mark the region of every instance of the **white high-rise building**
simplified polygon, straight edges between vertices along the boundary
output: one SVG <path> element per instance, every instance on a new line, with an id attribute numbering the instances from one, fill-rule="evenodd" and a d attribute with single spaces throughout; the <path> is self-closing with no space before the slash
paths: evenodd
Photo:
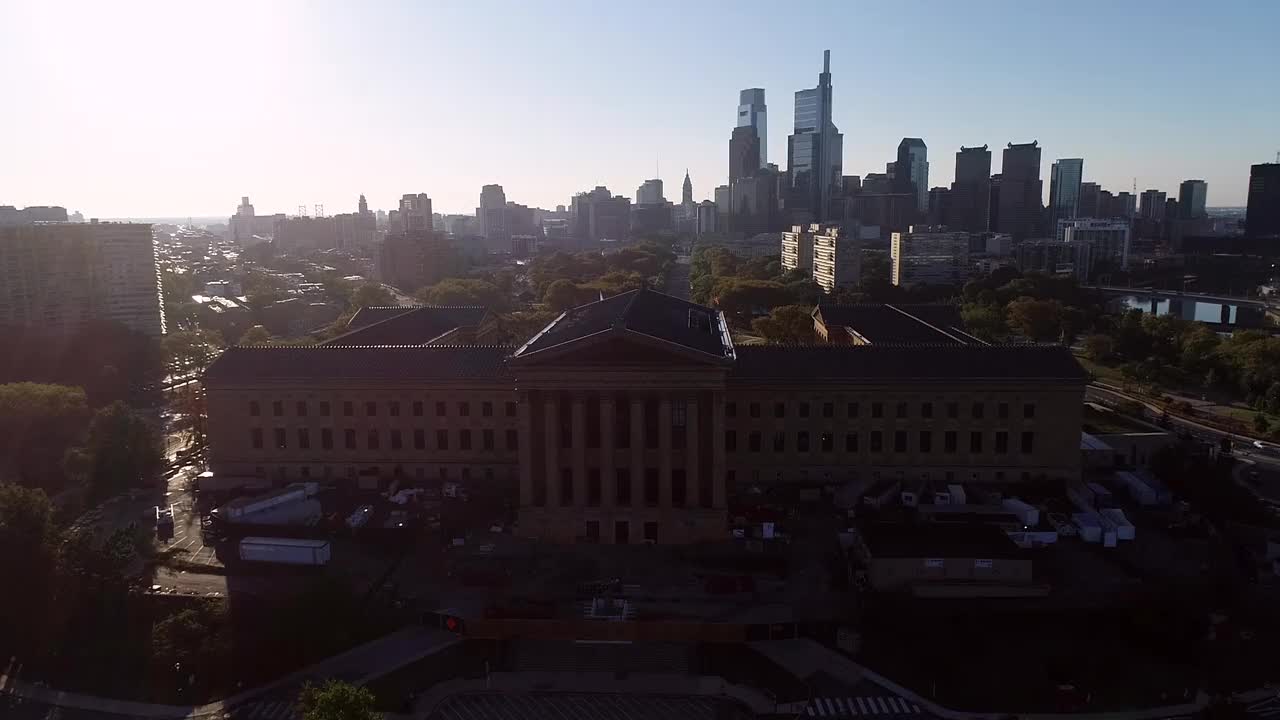
<path id="1" fill-rule="evenodd" d="M 912 227 L 908 233 L 893 232 L 891 238 L 892 281 L 895 286 L 910 286 L 923 284 L 938 285 L 962 285 L 968 277 L 970 233 L 940 231 L 932 227 Z"/>
<path id="2" fill-rule="evenodd" d="M 752 88 L 740 91 L 740 103 L 738 107 L 737 127 L 754 127 L 759 143 L 759 168 L 767 167 L 767 108 L 765 100 L 765 90 L 760 88 Z"/>

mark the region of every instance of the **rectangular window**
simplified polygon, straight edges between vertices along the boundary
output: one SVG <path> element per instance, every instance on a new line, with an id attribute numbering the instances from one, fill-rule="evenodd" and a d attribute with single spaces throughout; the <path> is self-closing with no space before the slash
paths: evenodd
<path id="1" fill-rule="evenodd" d="M 366 416 L 372 417 L 377 415 L 377 403 L 374 401 L 367 401 L 365 404 Z"/>
<path id="2" fill-rule="evenodd" d="M 463 401 L 458 403 L 458 413 L 460 417 L 470 417 L 470 407 L 468 402 Z"/>
<path id="3" fill-rule="evenodd" d="M 859 416 L 859 403 L 855 402 L 847 403 L 846 410 L 847 418 L 854 419 Z"/>
<path id="4" fill-rule="evenodd" d="M 1002 402 L 997 404 L 997 412 L 998 418 L 1003 420 L 1008 419 L 1009 415 L 1009 406 L 1007 402 Z"/>
<path id="5" fill-rule="evenodd" d="M 947 417 L 950 419 L 958 419 L 958 402 L 947 402 Z"/>
<path id="6" fill-rule="evenodd" d="M 594 507 L 598 507 L 601 503 L 602 487 L 600 470 L 596 468 L 588 469 L 587 488 L 587 505 Z"/>
<path id="7" fill-rule="evenodd" d="M 958 436 L 956 431 L 946 431 L 944 434 L 944 452 L 949 453 L 953 453 L 957 452 L 958 444 Z"/>
<path id="8" fill-rule="evenodd" d="M 646 506 L 655 507 L 659 504 L 659 473 L 658 469 L 652 468 L 646 468 L 644 480 L 644 501 Z"/>
<path id="9" fill-rule="evenodd" d="M 682 450 L 686 449 L 687 441 L 687 401 L 679 400 L 671 402 L 672 444 L 673 450 Z"/>
<path id="10" fill-rule="evenodd" d="M 484 429 L 482 432 L 482 450 L 491 451 L 495 449 L 495 440 L 494 431 L 491 429 Z"/>
<path id="11" fill-rule="evenodd" d="M 425 430 L 421 429 L 415 429 L 413 432 L 413 442 L 415 450 L 425 450 L 426 446 L 425 434 Z"/>
<path id="12" fill-rule="evenodd" d="M 614 447 L 620 449 L 628 449 L 631 445 L 631 405 L 629 399 L 623 397 L 618 399 L 614 406 L 615 419 L 614 424 Z"/>
<path id="13" fill-rule="evenodd" d="M 615 502 L 618 506 L 629 507 L 631 504 L 631 481 L 629 469 L 617 469 L 615 472 Z"/>
<path id="14" fill-rule="evenodd" d="M 894 434 L 894 452 L 899 453 L 903 453 L 907 452 L 907 432 L 902 430 L 897 430 Z"/>
<path id="15" fill-rule="evenodd" d="M 873 452 L 878 453 L 883 451 L 883 433 L 879 430 L 873 430 L 870 434 L 870 451 Z"/>
<path id="16" fill-rule="evenodd" d="M 623 545 L 629 544 L 629 521 L 623 520 L 615 521 L 615 535 L 614 544 Z"/>
<path id="17" fill-rule="evenodd" d="M 971 431 L 970 436 L 970 453 L 981 453 L 983 450 L 983 435 L 981 431 Z"/>
<path id="18" fill-rule="evenodd" d="M 658 541 L 658 523 L 650 521 L 643 524 L 643 536 L 645 541 L 651 543 L 656 544 Z"/>
<path id="19" fill-rule="evenodd" d="M 799 431 L 797 434 L 797 450 L 800 452 L 809 452 L 809 433 L 806 431 Z"/>
<path id="20" fill-rule="evenodd" d="M 772 446 L 774 452 L 784 452 L 786 444 L 786 433 L 783 431 L 776 431 L 773 436 Z"/>
<path id="21" fill-rule="evenodd" d="M 748 445 L 750 452 L 761 452 L 761 435 L 759 431 L 754 431 L 749 434 L 748 441 L 749 439 Z"/>
<path id="22" fill-rule="evenodd" d="M 749 404 L 749 416 L 752 418 L 760 418 L 760 404 L 757 402 L 753 402 Z"/>
<path id="23" fill-rule="evenodd" d="M 471 431 L 468 429 L 463 429 L 459 431 L 459 446 L 461 450 L 471 450 Z"/>
<path id="24" fill-rule="evenodd" d="M 735 452 L 737 448 L 736 439 L 736 432 L 732 430 L 726 430 L 724 436 L 725 448 L 726 452 Z"/>
<path id="25" fill-rule="evenodd" d="M 972 419 L 983 419 L 985 412 L 985 408 L 983 402 L 975 402 L 972 406 Z"/>
<path id="26" fill-rule="evenodd" d="M 442 429 L 438 429 L 436 432 L 436 450 L 448 450 L 449 448 L 448 434 L 446 430 Z"/>
<path id="27" fill-rule="evenodd" d="M 400 417 L 401 406 L 399 401 L 391 401 L 389 404 L 389 412 L 390 416 L 395 417 Z"/>
<path id="28" fill-rule="evenodd" d="M 908 413 L 908 403 L 904 402 L 898 402 L 896 406 L 895 417 L 899 419 L 907 418 Z"/>
<path id="29" fill-rule="evenodd" d="M 827 402 L 823 404 L 823 418 L 834 418 L 834 403 Z"/>
<path id="30" fill-rule="evenodd" d="M 325 417 L 329 417 L 331 414 L 331 403 L 328 401 L 321 401 L 319 404 L 319 412 L 320 416 Z"/>
<path id="31" fill-rule="evenodd" d="M 260 405 L 258 401 L 250 401 L 249 406 L 249 414 L 255 417 L 260 416 Z"/>
<path id="32" fill-rule="evenodd" d="M 301 428 L 297 430 L 298 442 L 299 449 L 310 449 L 310 445 L 309 430 L 305 428 Z"/>
<path id="33" fill-rule="evenodd" d="M 512 401 L 508 401 L 504 403 L 504 411 L 506 417 L 511 418 L 516 417 L 517 413 L 517 403 Z"/>
<path id="34" fill-rule="evenodd" d="M 799 417 L 804 418 L 808 418 L 810 414 L 810 403 L 806 401 L 799 403 Z"/>
<path id="35" fill-rule="evenodd" d="M 685 469 L 673 469 L 672 472 L 671 502 L 673 507 L 685 507 L 687 500 L 687 479 Z"/>
<path id="36" fill-rule="evenodd" d="M 392 450 L 399 450 L 403 449 L 402 431 L 398 429 L 392 429 L 390 432 L 390 446 Z"/>
<path id="37" fill-rule="evenodd" d="M 285 449 L 287 446 L 286 430 L 283 428 L 276 428 L 274 431 L 275 449 Z"/>
<path id="38" fill-rule="evenodd" d="M 508 451 L 517 451 L 519 446 L 518 436 L 518 431 L 514 429 L 509 429 L 505 431 L 506 441 L 506 447 Z"/>
<path id="39" fill-rule="evenodd" d="M 561 470 L 560 487 L 560 503 L 565 506 L 572 505 L 574 501 L 574 491 L 572 471 L 568 467 Z"/>
<path id="40" fill-rule="evenodd" d="M 883 417 L 883 402 L 873 402 L 871 408 L 871 417 L 874 419 L 878 419 Z"/>
<path id="41" fill-rule="evenodd" d="M 482 417 L 493 417 L 493 403 L 490 401 L 483 401 L 482 404 Z"/>
<path id="42" fill-rule="evenodd" d="M 447 414 L 447 406 L 445 402 L 441 401 L 437 401 L 435 404 L 436 408 L 435 413 L 437 417 L 445 417 Z"/>
<path id="43" fill-rule="evenodd" d="M 932 432 L 927 430 L 923 431 L 920 431 L 918 437 L 919 451 L 922 453 L 930 453 L 932 446 Z"/>
<path id="44" fill-rule="evenodd" d="M 412 410 L 413 416 L 418 417 L 422 417 L 424 414 L 424 403 L 421 401 L 412 401 Z"/>
<path id="45" fill-rule="evenodd" d="M 253 428 L 251 431 L 251 441 L 253 449 L 262 449 L 263 445 L 263 430 L 260 428 Z"/>
<path id="46" fill-rule="evenodd" d="M 370 450 L 378 450 L 380 447 L 380 440 L 378 431 L 376 429 L 372 429 L 367 432 L 367 448 Z"/>
<path id="47" fill-rule="evenodd" d="M 725 416 L 728 418 L 735 418 L 737 415 L 737 406 L 736 402 L 727 402 L 725 405 Z"/>
<path id="48" fill-rule="evenodd" d="M 659 442 L 659 434 L 658 419 L 660 406 L 655 399 L 650 399 L 643 404 L 644 434 L 647 449 L 657 449 Z"/>
<path id="49" fill-rule="evenodd" d="M 921 404 L 921 417 L 927 419 L 931 419 L 933 416 L 933 406 L 932 402 L 925 402 Z"/>
<path id="50" fill-rule="evenodd" d="M 774 418 L 784 418 L 786 413 L 785 412 L 786 404 L 782 402 L 778 402 L 774 404 Z"/>
<path id="51" fill-rule="evenodd" d="M 1028 431 L 1021 432 L 1021 452 L 1024 454 L 1029 454 L 1034 452 L 1034 432 Z"/>
<path id="52" fill-rule="evenodd" d="M 1023 417 L 1026 419 L 1033 419 L 1035 416 L 1035 412 L 1036 408 L 1034 404 L 1028 403 L 1023 405 Z"/>
<path id="53" fill-rule="evenodd" d="M 356 431 L 353 429 L 344 429 L 344 443 L 345 449 L 352 450 L 356 449 Z"/>
<path id="54" fill-rule="evenodd" d="M 832 452 L 834 448 L 834 437 L 833 433 L 827 432 L 822 432 L 820 438 L 820 452 Z"/>
<path id="55" fill-rule="evenodd" d="M 273 401 L 272 405 L 273 411 L 273 416 L 278 417 L 282 417 L 284 413 L 283 408 L 283 401 Z"/>
<path id="56" fill-rule="evenodd" d="M 1004 454 L 1008 452 L 1008 433 L 1005 431 L 998 431 L 995 433 L 994 444 L 994 451 L 998 454 Z"/>
<path id="57" fill-rule="evenodd" d="M 847 433 L 845 437 L 845 452 L 858 452 L 859 447 L 858 437 L 858 433 Z"/>
<path id="58" fill-rule="evenodd" d="M 352 401 L 343 401 L 343 416 L 350 417 L 354 416 L 354 406 Z"/>

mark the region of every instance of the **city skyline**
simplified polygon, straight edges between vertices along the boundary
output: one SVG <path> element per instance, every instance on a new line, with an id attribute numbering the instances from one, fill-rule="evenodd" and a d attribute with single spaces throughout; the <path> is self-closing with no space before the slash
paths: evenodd
<path id="1" fill-rule="evenodd" d="M 1188 3 L 1119 9 L 1100 27 L 1093 3 L 1027 12 L 1012 4 L 986 3 L 975 9 L 922 4 L 911 31 L 922 51 L 891 66 L 866 60 L 904 40 L 898 12 L 867 5 L 821 7 L 810 12 L 826 20 L 802 50 L 784 56 L 747 55 L 729 64 L 720 51 L 731 42 L 765 47 L 777 24 L 756 22 L 759 13 L 726 13 L 723 8 L 675 6 L 623 25 L 511 5 L 501 13 L 384 3 L 365 8 L 279 4 L 188 7 L 142 4 L 110 9 L 82 3 L 16 3 L 0 9 L 0 62 L 9 91 L 36 110 L 0 119 L 0 137 L 17 138 L 0 179 L 0 204 L 58 204 L 98 217 L 225 216 L 248 194 L 264 214 L 323 204 L 330 214 L 352 211 L 361 192 L 373 208 L 392 209 L 403 192 L 426 192 L 441 213 L 473 213 L 479 187 L 497 182 L 515 202 L 551 209 L 600 184 L 624 195 L 653 175 L 655 155 L 665 184 L 679 186 L 687 165 L 698 201 L 727 181 L 723 146 L 744 88 L 764 88 L 777 117 L 791 118 L 793 93 L 811 86 L 824 49 L 832 49 L 833 119 L 844 135 L 844 174 L 880 172 L 903 137 L 921 137 L 938 158 L 949 158 L 962 146 L 1040 142 L 1044 191 L 1052 158 L 1083 157 L 1087 180 L 1113 190 L 1154 188 L 1173 196 L 1184 179 L 1206 180 L 1209 206 L 1244 206 L 1250 166 L 1275 158 L 1280 101 L 1261 93 L 1275 51 L 1262 33 L 1280 9 L 1238 2 L 1204 8 Z M 1044 48 L 1087 27 L 1089 42 L 1107 53 L 1081 52 L 1066 71 Z M 762 153 L 785 161 L 788 123 L 776 124 Z M 931 162 L 930 187 L 950 186 L 954 165 Z M 1061 72 L 1081 81 L 1083 98 L 1061 99 Z M 669 23 L 677 8 L 682 17 L 716 22 L 715 38 L 700 37 L 706 22 Z M 854 47 L 839 29 L 855 17 L 865 37 Z M 402 92 L 409 77 L 426 80 L 418 94 Z M 579 32 L 591 25 L 581 43 L 552 43 Z M 974 33 L 1001 40 L 975 49 Z M 1137 39 L 1126 28 L 1138 22 L 1150 30 Z M 1182 50 L 1193 38 L 1200 49 L 1193 58 Z M 1007 60 L 1011 51 L 1024 60 L 1013 72 Z"/>

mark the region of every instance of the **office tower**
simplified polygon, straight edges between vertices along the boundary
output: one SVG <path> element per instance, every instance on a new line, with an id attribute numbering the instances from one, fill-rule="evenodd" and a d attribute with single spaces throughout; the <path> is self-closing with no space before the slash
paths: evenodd
<path id="1" fill-rule="evenodd" d="M 1280 235 L 1280 163 L 1263 163 L 1251 166 L 1246 215 L 1246 233 L 1251 237 L 1259 237 Z"/>
<path id="2" fill-rule="evenodd" d="M 824 69 L 815 88 L 795 92 L 794 133 L 788 137 L 788 209 L 797 217 L 805 217 L 815 220 L 826 219 L 832 197 L 841 185 L 842 165 L 842 136 L 832 121 L 832 92 L 830 66 L 830 50 L 824 52 Z"/>
<path id="3" fill-rule="evenodd" d="M 765 89 L 753 88 L 740 91 L 740 103 L 738 107 L 737 127 L 747 127 L 754 128 L 759 145 L 759 157 L 757 167 L 764 168 L 767 164 L 767 109 L 765 101 Z"/>
<path id="4" fill-rule="evenodd" d="M 606 240 L 625 241 L 629 236 L 629 230 L 631 223 L 631 202 L 626 196 L 615 196 L 604 186 L 598 186 L 591 191 L 577 194 L 573 197 L 570 208 L 570 225 L 573 236 L 581 244 L 591 244 Z"/>
<path id="5" fill-rule="evenodd" d="M 451 269 L 451 247 L 443 234 L 429 229 L 419 228 L 415 230 L 388 234 L 378 246 L 375 271 L 379 280 L 406 293 L 411 293 L 437 282 L 444 278 Z M 415 227 L 421 223 L 414 221 Z"/>
<path id="6" fill-rule="evenodd" d="M 1082 181 L 1083 160 L 1078 158 L 1070 158 L 1056 160 L 1051 168 L 1050 207 L 1051 226 L 1056 225 L 1057 220 L 1073 219 L 1079 216 L 1080 193 Z"/>
<path id="7" fill-rule="evenodd" d="M 1000 190 L 1002 179 L 1002 175 L 997 173 L 992 175 L 990 179 L 989 227 L 993 229 L 1000 227 Z"/>
<path id="8" fill-rule="evenodd" d="M 726 185 L 716 186 L 714 193 L 714 200 L 717 208 L 717 212 L 727 217 L 730 211 L 731 205 L 731 191 L 730 186 Z"/>
<path id="9" fill-rule="evenodd" d="M 66 209 L 59 206 L 28 206 L 20 210 L 13 206 L 0 205 L 0 226 L 9 225 L 19 225 L 46 222 L 68 222 L 69 218 Z M 70 220 L 74 222 L 83 222 L 83 217 L 79 220 Z M 244 202 L 247 203 L 247 198 L 243 198 Z"/>
<path id="10" fill-rule="evenodd" d="M 1181 182 L 1179 190 L 1179 206 L 1181 219 L 1199 219 L 1207 217 L 1206 207 L 1207 193 L 1207 184 L 1204 180 L 1192 179 Z"/>
<path id="11" fill-rule="evenodd" d="M 1127 219 L 1131 219 L 1135 217 L 1137 213 L 1137 197 L 1128 191 L 1123 191 L 1115 196 L 1116 210 L 1112 213 L 1116 217 L 1122 217 Z"/>
<path id="12" fill-rule="evenodd" d="M 697 205 L 697 220 L 696 231 L 698 236 L 713 234 L 719 232 L 721 223 L 720 218 L 721 214 L 716 203 L 710 200 L 705 200 Z"/>
<path id="13" fill-rule="evenodd" d="M 1092 217 L 1099 217 L 1101 210 L 1099 206 L 1100 192 L 1100 187 L 1097 183 L 1089 182 L 1082 182 L 1080 188 L 1080 199 L 1077 217 L 1085 218 Z"/>
<path id="14" fill-rule="evenodd" d="M 903 138 L 898 147 L 893 173 L 895 193 L 910 193 L 917 198 L 917 211 L 924 214 L 928 209 L 928 175 L 927 146 L 921 138 Z"/>
<path id="15" fill-rule="evenodd" d="M 1000 232 L 1011 234 L 1016 241 L 1033 236 L 1038 232 L 1043 200 L 1040 172 L 1041 151 L 1037 141 L 1023 144 L 1009 143 L 1004 151 L 999 194 L 999 224 L 996 229 Z"/>
<path id="16" fill-rule="evenodd" d="M 1087 243 L 1092 247 L 1092 259 L 1095 264 L 1105 262 L 1118 269 L 1127 269 L 1130 249 L 1130 224 L 1127 220 L 1113 219 L 1077 219 L 1059 221 L 1057 241 Z"/>
<path id="17" fill-rule="evenodd" d="M 761 144 L 756 130 L 749 126 L 740 126 L 733 129 L 729 145 L 729 181 L 731 185 L 740 178 L 751 177 L 761 166 L 759 160 L 761 152 Z"/>
<path id="18" fill-rule="evenodd" d="M 691 179 L 689 175 L 688 169 L 686 169 L 686 174 L 682 186 L 682 199 L 681 204 L 686 207 L 694 204 L 693 197 L 693 192 Z"/>
<path id="19" fill-rule="evenodd" d="M 480 233 L 491 246 L 505 246 L 509 244 L 510 236 L 506 221 L 507 217 L 506 207 L 507 203 L 504 191 L 501 185 L 492 184 L 482 186 L 477 216 L 480 226 Z"/>
<path id="20" fill-rule="evenodd" d="M 962 230 L 973 233 L 983 233 L 991 229 L 990 215 L 991 211 L 991 154 L 987 146 L 977 147 L 961 147 L 956 154 L 955 175 L 950 194 L 950 213 L 945 222 L 954 230 Z"/>
<path id="21" fill-rule="evenodd" d="M 400 201 L 396 224 L 393 232 L 430 232 L 434 227 L 431 199 L 424 193 L 418 194 L 404 194 Z"/>
<path id="22" fill-rule="evenodd" d="M 1016 267 L 1023 272 L 1037 272 L 1052 275 L 1071 275 L 1084 284 L 1091 279 L 1093 267 L 1093 247 L 1091 243 L 1082 241 L 1065 242 L 1052 239 L 1032 239 L 1023 241 L 1016 248 Z"/>
<path id="23" fill-rule="evenodd" d="M 951 189 L 944 187 L 930 188 L 926 215 L 928 224 L 936 226 L 941 225 L 946 225 L 952 215 L 951 202 Z"/>
<path id="24" fill-rule="evenodd" d="M 150 224 L 129 223 L 91 223 L 28 224 L 0 227 L 0 325 L 38 326 L 59 334 L 71 333 L 86 322 L 94 320 L 116 321 L 138 332 L 157 337 L 166 332 L 159 276 Z"/>
<path id="25" fill-rule="evenodd" d="M 906 287 L 923 284 L 932 285 L 962 285 L 969 274 L 969 233 L 945 231 L 927 226 L 914 226 L 907 232 L 893 232 L 891 239 L 892 281 L 894 285 Z"/>
<path id="26" fill-rule="evenodd" d="M 368 215 L 369 213 L 367 201 L 364 195 L 360 193 L 358 200 L 358 213 L 361 215 Z"/>
<path id="27" fill-rule="evenodd" d="M 1166 205 L 1166 193 L 1153 189 L 1147 189 L 1141 193 L 1140 197 L 1139 214 L 1144 220 L 1163 221 Z"/>
<path id="28" fill-rule="evenodd" d="M 728 230 L 752 235 L 775 230 L 778 223 L 778 207 L 779 173 L 770 167 L 756 170 L 753 176 L 740 178 L 730 186 L 730 214 L 728 220 Z"/>
<path id="29" fill-rule="evenodd" d="M 892 181 L 886 174 L 880 173 L 868 173 L 862 178 L 860 192 L 868 194 L 888 194 L 893 192 L 893 185 Z"/>
<path id="30" fill-rule="evenodd" d="M 665 202 L 663 191 L 663 183 L 661 179 L 651 179 L 643 182 L 638 189 L 636 195 L 636 205 L 642 205 L 659 204 Z"/>
<path id="31" fill-rule="evenodd" d="M 278 214 L 259 216 L 255 214 L 254 206 L 250 203 L 248 197 L 244 196 L 234 215 L 228 219 L 228 238 L 232 241 L 240 244 L 247 245 L 257 241 L 265 241 L 273 237 L 277 223 L 285 219 L 285 214 Z"/>

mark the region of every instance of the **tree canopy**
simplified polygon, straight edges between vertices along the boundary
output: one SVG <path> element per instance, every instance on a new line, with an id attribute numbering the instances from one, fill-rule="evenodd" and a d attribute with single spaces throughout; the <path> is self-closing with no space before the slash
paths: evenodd
<path id="1" fill-rule="evenodd" d="M 495 312 L 503 311 L 508 305 L 506 294 L 491 282 L 479 279 L 457 278 L 447 278 L 434 285 L 422 288 L 415 295 L 416 299 L 426 304 L 448 306 L 483 306 Z"/>
<path id="2" fill-rule="evenodd" d="M 85 393 L 81 388 L 60 385 L 29 383 L 0 384 L 0 479 L 8 478 L 27 486 L 58 489 L 64 480 L 63 459 L 69 449 L 78 445 L 82 439 L 90 416 Z"/>
<path id="3" fill-rule="evenodd" d="M 336 680 L 328 680 L 323 685 L 317 686 L 309 684 L 303 687 L 296 704 L 303 720 L 380 720 L 380 715 L 375 708 L 375 697 L 368 688 Z"/>
<path id="4" fill-rule="evenodd" d="M 816 336 L 811 306 L 799 305 L 785 305 L 774 308 L 768 316 L 755 319 L 752 323 L 753 330 L 770 343 L 791 344 L 808 344 L 816 341 Z"/>
<path id="5" fill-rule="evenodd" d="M 158 433 L 141 415 L 120 401 L 99 410 L 90 422 L 85 446 L 67 457 L 69 469 L 82 476 L 91 496 L 97 498 L 105 497 L 129 488 L 137 487 L 155 481 L 163 465 L 163 452 Z"/>

